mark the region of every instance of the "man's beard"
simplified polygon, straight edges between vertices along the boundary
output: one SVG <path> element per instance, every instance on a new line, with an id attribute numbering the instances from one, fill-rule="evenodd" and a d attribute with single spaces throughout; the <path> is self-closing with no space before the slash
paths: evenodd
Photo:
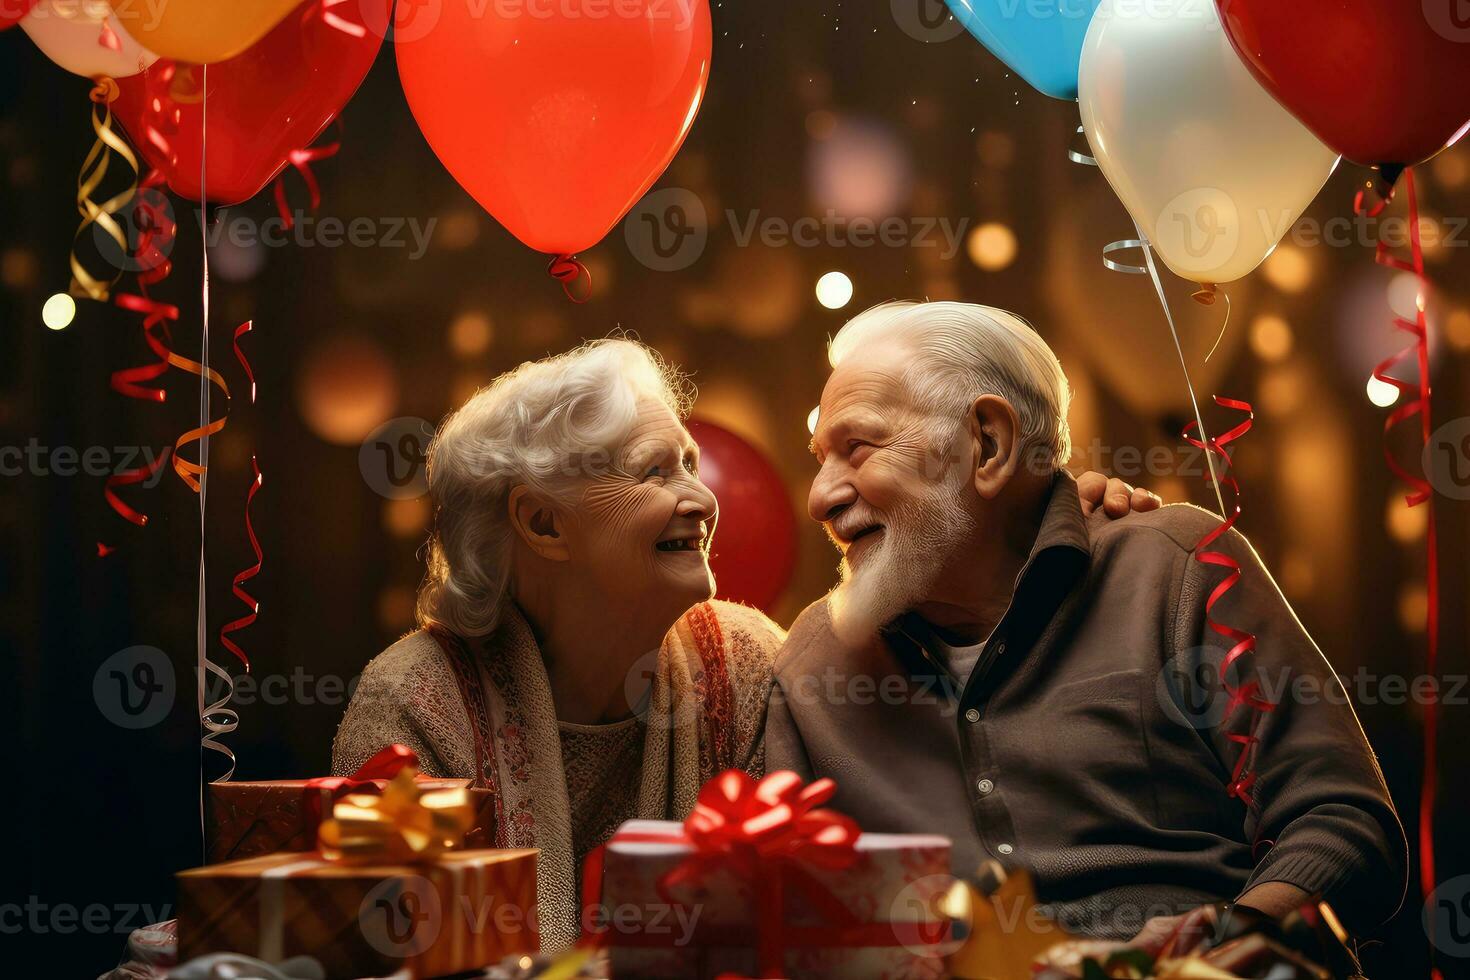
<path id="1" fill-rule="evenodd" d="M 881 538 L 870 543 L 860 567 L 853 568 L 845 556 L 840 564 L 841 582 L 828 596 L 827 603 L 834 632 L 846 645 L 860 645 L 874 638 L 880 629 L 927 599 L 949 559 L 974 529 L 974 519 L 962 504 L 965 481 L 943 483 L 922 497 L 904 502 L 884 516 Z"/>

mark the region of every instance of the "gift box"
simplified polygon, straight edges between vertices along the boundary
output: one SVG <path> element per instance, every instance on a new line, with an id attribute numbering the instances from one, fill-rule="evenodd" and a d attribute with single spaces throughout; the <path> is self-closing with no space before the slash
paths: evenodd
<path id="1" fill-rule="evenodd" d="M 478 814 L 467 787 L 437 788 L 419 778 L 408 751 L 396 745 L 383 751 L 394 758 L 395 774 L 380 787 L 361 787 L 331 802 L 328 818 L 319 823 L 316 852 L 269 854 L 190 870 L 178 874 L 179 958 L 185 962 L 214 953 L 239 954 L 272 963 L 310 955 L 333 978 L 379 977 L 390 974 L 426 978 L 476 970 L 513 954 L 539 950 L 536 904 L 536 850 L 460 850 Z M 330 780 L 327 789 L 343 789 L 351 780 Z"/>
<path id="2" fill-rule="evenodd" d="M 536 914 L 536 850 L 472 850 L 448 852 L 421 864 L 352 865 L 329 860 L 316 853 L 272 854 L 178 873 L 179 957 L 183 962 L 208 953 L 240 953 L 273 964 L 302 954 L 318 961 L 329 978 L 383 977 L 405 968 L 415 978 L 435 977 L 477 969 L 515 953 L 532 954 L 539 950 Z"/>
<path id="3" fill-rule="evenodd" d="M 330 813 L 333 801 L 341 795 L 345 784 L 355 792 L 383 790 L 386 778 L 338 782 L 320 779 L 213 783 L 206 787 L 206 858 L 211 864 L 281 852 L 303 852 L 315 849 L 321 813 Z M 496 827 L 494 793 L 484 788 L 469 788 L 469 781 L 419 778 L 424 789 L 467 788 L 476 811 L 476 821 L 465 837 L 466 848 L 494 847 Z"/>
<path id="4" fill-rule="evenodd" d="M 716 977 L 720 975 L 804 977 L 946 977 L 944 957 L 953 947 L 949 920 L 939 906 L 954 881 L 950 871 L 950 840 L 936 835 L 861 834 L 848 818 L 812 807 L 830 794 L 830 780 L 803 787 L 792 773 L 777 773 L 758 784 L 740 772 L 721 775 L 701 792 L 700 804 L 687 822 L 629 821 L 588 865 L 584 923 L 593 923 L 591 938 L 607 948 L 612 977 Z"/>
<path id="5" fill-rule="evenodd" d="M 313 779 L 210 783 L 206 790 L 206 858 L 211 864 L 281 852 L 304 852 L 316 847 L 318 829 L 324 815 L 330 815 L 336 801 L 349 793 L 382 793 L 388 782 L 405 769 L 413 769 L 420 790 L 465 789 L 476 815 L 463 840 L 466 848 L 494 847 L 496 827 L 494 794 L 488 789 L 470 787 L 470 780 L 431 779 L 418 774 L 416 753 L 402 744 L 385 746 L 350 776 L 319 777 Z"/>

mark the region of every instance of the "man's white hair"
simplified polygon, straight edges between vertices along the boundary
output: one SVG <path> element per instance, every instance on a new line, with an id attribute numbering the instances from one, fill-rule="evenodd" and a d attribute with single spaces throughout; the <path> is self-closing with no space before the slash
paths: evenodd
<path id="1" fill-rule="evenodd" d="M 1071 393 L 1057 356 L 1025 320 L 1004 310 L 970 303 L 938 301 L 934 302 L 891 302 L 872 307 L 847 322 L 829 343 L 829 361 L 834 369 L 854 350 L 883 340 L 900 339 L 910 342 L 915 355 L 902 377 L 920 410 L 960 421 L 976 398 L 986 393 L 1002 397 L 1014 407 L 1021 423 L 1020 451 L 1023 464 L 1039 467 L 1043 472 L 1061 469 L 1072 454 L 1067 415 Z"/>
<path id="2" fill-rule="evenodd" d="M 509 494 L 522 484 L 555 501 L 570 505 L 579 486 L 595 474 L 606 471 L 634 425 L 640 401 L 651 399 L 665 404 L 680 419 L 687 417 L 695 396 L 691 383 L 652 349 L 636 341 L 619 338 L 591 342 L 567 353 L 522 365 L 496 378 L 443 421 L 428 451 L 428 485 L 436 516 L 429 544 L 427 576 L 418 594 L 416 614 L 420 627 L 440 626 L 467 638 L 493 632 L 507 598 L 513 530 L 508 513 Z"/>

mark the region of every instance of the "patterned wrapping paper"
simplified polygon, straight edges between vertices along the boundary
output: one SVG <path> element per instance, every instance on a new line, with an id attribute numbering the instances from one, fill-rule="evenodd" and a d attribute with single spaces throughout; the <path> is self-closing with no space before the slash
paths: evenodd
<path id="1" fill-rule="evenodd" d="M 207 860 L 213 864 L 281 852 L 303 852 L 315 849 L 317 827 L 307 809 L 307 780 L 277 780 L 269 781 L 212 783 L 207 786 Z M 471 788 L 470 793 L 478 813 L 477 822 L 465 837 L 465 848 L 494 848 L 496 830 L 493 793 L 487 789 Z M 426 790 L 467 787 L 469 780 L 421 779 L 418 784 Z M 332 794 L 324 789 L 316 789 L 321 805 L 317 813 L 331 813 Z M 380 791 L 386 780 L 373 780 Z"/>
<path id="2" fill-rule="evenodd" d="M 275 963 L 299 954 L 316 958 L 330 978 L 381 977 L 406 968 L 417 979 L 479 969 L 513 954 L 538 952 L 535 850 L 451 851 L 421 865 L 347 865 L 325 860 L 316 854 L 281 853 L 179 872 L 179 961 L 214 952 L 235 952 Z"/>
<path id="3" fill-rule="evenodd" d="M 681 865 L 692 852 L 678 822 L 628 821 L 612 839 L 605 850 L 602 897 L 612 977 L 713 978 L 724 973 L 759 976 L 754 945 L 756 925 L 751 884 L 724 868 L 707 872 L 697 887 L 679 886 L 671 895 L 680 903 L 671 909 L 660 893 L 660 879 Z M 848 944 L 880 937 L 884 945 L 817 946 L 825 921 L 797 889 L 785 888 L 787 977 L 919 978 L 947 976 L 943 956 L 953 948 L 946 920 L 937 905 L 954 880 L 950 871 L 950 840 L 936 835 L 863 834 L 857 839 L 858 862 L 843 871 L 809 867 L 811 878 L 840 902 L 863 926 L 843 938 Z M 679 842 L 652 843 L 642 840 L 653 833 Z"/>

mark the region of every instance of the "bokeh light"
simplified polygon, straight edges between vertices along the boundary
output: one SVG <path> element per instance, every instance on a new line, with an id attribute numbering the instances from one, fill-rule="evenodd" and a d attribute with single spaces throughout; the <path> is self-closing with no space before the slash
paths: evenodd
<path id="1" fill-rule="evenodd" d="M 1311 283 L 1314 271 L 1312 263 L 1306 252 L 1297 247 L 1289 245 L 1281 245 L 1267 259 L 1261 268 L 1266 280 L 1281 291 L 1294 294 L 1303 292 Z"/>
<path id="2" fill-rule="evenodd" d="M 1371 403 L 1377 407 L 1384 408 L 1391 406 L 1399 399 L 1399 389 L 1395 386 L 1381 380 L 1375 376 L 1370 375 L 1366 385 L 1366 393 Z"/>
<path id="3" fill-rule="evenodd" d="M 830 210 L 844 218 L 865 217 L 879 219 L 901 212 L 910 195 L 912 186 L 912 165 L 906 145 L 887 125 L 868 120 L 839 117 L 828 136 L 811 144 L 808 157 L 807 176 L 810 196 L 819 211 Z"/>
<path id="4" fill-rule="evenodd" d="M 821 276 L 816 285 L 815 291 L 818 301 L 828 309 L 839 309 L 849 304 L 854 292 L 853 283 L 847 275 L 839 271 L 832 271 Z"/>
<path id="5" fill-rule="evenodd" d="M 448 340 L 451 350 L 460 357 L 474 357 L 485 353 L 491 346 L 494 336 L 493 324 L 488 314 L 480 310 L 471 310 L 460 314 L 451 322 L 448 332 Z"/>
<path id="6" fill-rule="evenodd" d="M 1428 591 L 1422 583 L 1412 582 L 1404 585 L 1399 592 L 1397 604 L 1397 615 L 1400 627 L 1410 633 L 1424 632 L 1428 610 Z"/>
<path id="7" fill-rule="evenodd" d="M 1251 348 L 1258 357 L 1267 362 L 1278 362 L 1290 355 L 1294 342 L 1294 337 L 1289 323 L 1282 317 L 1272 314 L 1261 314 L 1252 323 L 1250 337 Z"/>
<path id="8" fill-rule="evenodd" d="M 398 399 L 398 382 L 392 363 L 378 345 L 364 338 L 340 336 L 322 340 L 303 358 L 296 382 L 297 403 L 304 422 L 320 438 L 333 444 L 350 445 L 359 443 L 379 425 L 393 415 Z"/>
<path id="9" fill-rule="evenodd" d="M 1406 495 L 1407 491 L 1396 487 L 1388 499 L 1385 515 L 1385 525 L 1391 537 L 1396 541 L 1403 544 L 1410 544 L 1421 539 L 1426 533 L 1428 521 L 1428 509 L 1427 505 L 1409 506 Z"/>
<path id="10" fill-rule="evenodd" d="M 70 325 L 74 318 L 76 311 L 75 302 L 71 296 L 65 293 L 57 293 L 48 298 L 42 309 L 42 320 L 45 326 L 52 330 L 59 331 Z"/>
<path id="11" fill-rule="evenodd" d="M 976 266 L 986 271 L 999 271 L 1011 265 L 1017 254 L 1017 239 L 1010 227 L 999 222 L 988 222 L 978 226 L 968 235 L 967 248 L 969 257 Z"/>
<path id="12" fill-rule="evenodd" d="M 807 420 L 807 430 L 810 434 L 814 434 L 818 423 L 820 411 L 820 406 L 812 408 L 808 415 Z"/>

